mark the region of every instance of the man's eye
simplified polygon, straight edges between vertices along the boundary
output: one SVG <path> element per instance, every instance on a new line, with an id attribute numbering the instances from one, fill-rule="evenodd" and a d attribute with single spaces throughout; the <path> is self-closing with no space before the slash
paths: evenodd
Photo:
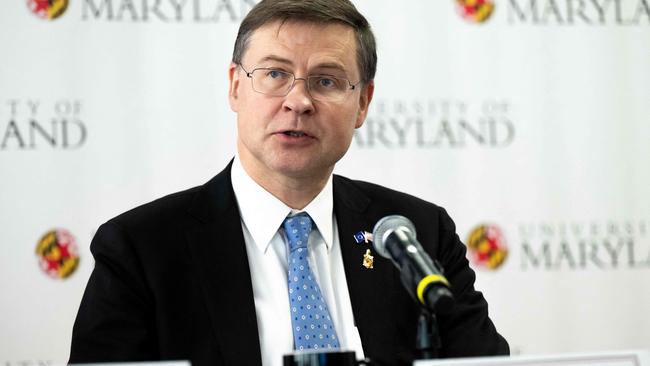
<path id="1" fill-rule="evenodd" d="M 322 77 L 318 79 L 318 85 L 325 88 L 332 88 L 336 86 L 336 84 L 337 84 L 335 79 L 324 77 Z"/>
<path id="2" fill-rule="evenodd" d="M 277 70 L 270 70 L 267 72 L 267 76 L 273 78 L 273 79 L 285 77 L 285 73 Z"/>

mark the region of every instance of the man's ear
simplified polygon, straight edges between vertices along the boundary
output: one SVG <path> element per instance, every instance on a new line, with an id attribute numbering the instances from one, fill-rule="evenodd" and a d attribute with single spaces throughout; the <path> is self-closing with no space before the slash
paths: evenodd
<path id="1" fill-rule="evenodd" d="M 237 64 L 231 63 L 228 69 L 229 87 L 229 101 L 230 107 L 234 112 L 238 112 L 239 103 L 238 96 L 239 95 L 240 75 Z"/>
<path id="2" fill-rule="evenodd" d="M 360 128 L 363 124 L 367 116 L 369 108 L 370 103 L 372 100 L 374 92 L 374 81 L 370 81 L 369 83 L 362 88 L 360 94 L 358 102 L 359 102 L 359 108 L 355 124 L 355 128 Z"/>

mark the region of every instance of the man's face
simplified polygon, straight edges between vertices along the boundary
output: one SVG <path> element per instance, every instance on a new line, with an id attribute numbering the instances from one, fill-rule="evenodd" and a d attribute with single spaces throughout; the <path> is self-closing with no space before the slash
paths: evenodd
<path id="1" fill-rule="evenodd" d="M 313 99 L 310 95 L 305 81 L 297 80 L 287 95 L 282 97 L 265 95 L 253 90 L 251 80 L 241 68 L 233 64 L 229 70 L 230 83 L 229 98 L 231 108 L 238 114 L 238 150 L 242 163 L 249 174 L 255 179 L 276 179 L 284 177 L 295 179 L 322 179 L 330 174 L 335 164 L 345 153 L 350 145 L 354 130 L 362 125 L 367 113 L 374 86 L 359 84 L 355 90 L 349 90 L 341 102 L 325 102 Z M 272 68 L 293 73 L 296 78 L 325 74 L 348 79 L 353 84 L 357 84 L 360 79 L 356 58 L 357 45 L 353 28 L 338 24 L 319 24 L 299 22 L 273 22 L 257 29 L 251 37 L 242 62 L 243 68 L 250 72 L 257 68 Z"/>

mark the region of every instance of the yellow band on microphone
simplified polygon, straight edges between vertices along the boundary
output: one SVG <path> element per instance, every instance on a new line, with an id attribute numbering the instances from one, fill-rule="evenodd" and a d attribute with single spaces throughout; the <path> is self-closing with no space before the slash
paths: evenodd
<path id="1" fill-rule="evenodd" d="M 440 275 L 431 274 L 423 278 L 419 283 L 417 287 L 417 296 L 419 300 L 422 304 L 425 304 L 425 301 L 423 297 L 424 291 L 429 284 L 437 282 L 440 282 L 444 284 L 448 287 L 450 286 L 446 278 Z"/>

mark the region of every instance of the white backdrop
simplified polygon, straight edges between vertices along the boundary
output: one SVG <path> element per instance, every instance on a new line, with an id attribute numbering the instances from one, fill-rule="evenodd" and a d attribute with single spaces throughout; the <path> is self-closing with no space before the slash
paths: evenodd
<path id="1" fill-rule="evenodd" d="M 338 173 L 387 185 L 442 205 L 451 213 L 463 241 L 479 224 L 499 228 L 508 253 L 500 267 L 489 270 L 477 264 L 478 286 L 489 300 L 492 319 L 517 354 L 647 348 L 650 343 L 650 81 L 650 2 L 646 0 L 521 0 L 495 1 L 493 14 L 483 23 L 464 18 L 454 0 L 357 0 L 356 5 L 368 17 L 377 35 L 379 60 L 374 104 L 366 125 L 356 135 L 351 150 L 336 169 Z M 56 19 L 39 18 L 23 0 L 7 2 L 0 14 L 0 194 L 0 363 L 67 361 L 72 323 L 93 263 L 88 247 L 96 228 L 106 220 L 134 206 L 175 191 L 201 184 L 221 170 L 234 154 L 235 117 L 226 104 L 227 67 L 239 21 L 255 2 L 251 0 L 160 1 L 130 0 L 70 0 L 67 9 Z M 53 278 L 41 270 L 36 248 L 42 236 L 54 229 L 66 230 L 76 238 L 78 268 L 65 278 Z"/>

